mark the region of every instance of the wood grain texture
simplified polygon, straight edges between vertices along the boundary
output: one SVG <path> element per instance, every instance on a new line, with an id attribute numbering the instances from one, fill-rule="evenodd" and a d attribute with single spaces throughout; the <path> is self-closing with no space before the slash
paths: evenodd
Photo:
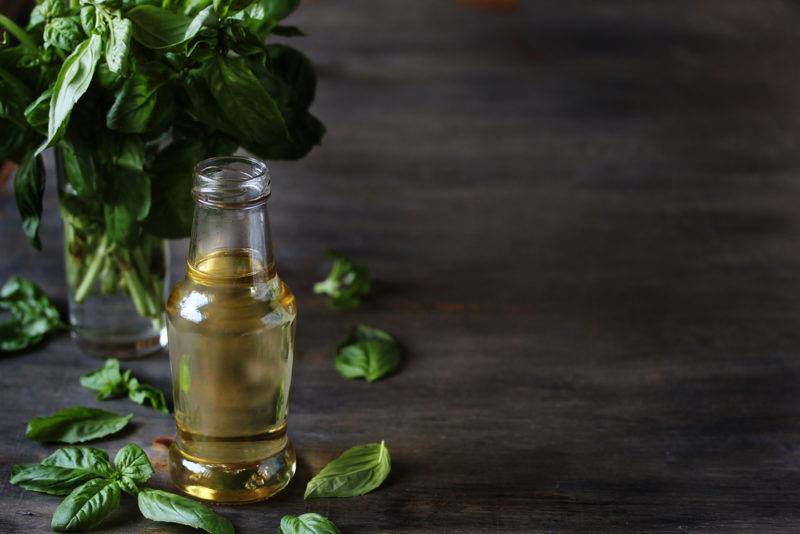
<path id="1" fill-rule="evenodd" d="M 797 4 L 785 1 L 462 2 L 353 1 L 307 2 L 291 20 L 310 35 L 298 42 L 320 68 L 317 112 L 330 129 L 322 147 L 302 162 L 273 164 L 272 220 L 280 271 L 299 298 L 298 349 L 291 395 L 289 431 L 302 461 L 297 477 L 285 494 L 259 505 L 219 508 L 244 533 L 276 532 L 281 515 L 318 511 L 348 532 L 796 532 L 800 521 L 800 264 L 799 240 L 800 88 Z M 32 351 L 0 358 L 0 532 L 46 532 L 58 499 L 24 492 L 7 484 L 10 464 L 42 458 L 52 450 L 22 437 L 27 419 L 75 403 L 136 412 L 132 433 L 100 444 L 114 452 L 128 441 L 140 442 L 157 461 L 159 486 L 169 488 L 161 453 L 151 440 L 174 432 L 171 418 L 119 401 L 100 404 L 78 386 L 78 376 L 97 365 L 62 336 Z M 46 202 L 42 255 L 28 248 L 18 227 L 10 186 L 0 191 L 0 275 L 22 274 L 36 280 L 63 305 L 65 297 L 58 223 L 52 193 Z M 390 446 L 394 467 L 384 488 L 360 498 L 303 502 L 302 492 L 309 477 L 346 448 L 384 438 Z M 399 374 L 375 384 L 343 381 L 333 368 L 333 347 L 358 320 L 388 330 L 406 345 L 409 356 Z M 358 312 L 332 312 L 309 289 L 328 269 L 322 255 L 327 246 L 341 249 L 371 267 L 381 292 Z M 112 532 L 189 532 L 139 520 L 130 500 L 106 527 Z M 141 379 L 169 388 L 167 360 L 162 355 L 129 365 Z M 186 244 L 178 244 L 172 259 L 180 273 Z"/>

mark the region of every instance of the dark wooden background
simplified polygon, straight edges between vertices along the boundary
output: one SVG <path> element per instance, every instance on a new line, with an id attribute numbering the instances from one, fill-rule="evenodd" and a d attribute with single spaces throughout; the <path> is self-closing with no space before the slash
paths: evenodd
<path id="1" fill-rule="evenodd" d="M 800 177 L 800 5 L 786 0 L 655 1 L 339 0 L 307 2 L 291 20 L 310 34 L 299 42 L 320 68 L 317 111 L 330 129 L 323 146 L 302 162 L 274 164 L 272 219 L 280 271 L 299 296 L 298 348 L 291 399 L 290 434 L 300 452 L 301 470 L 285 494 L 259 505 L 219 508 L 244 533 L 275 532 L 281 515 L 315 511 L 329 516 L 345 532 L 798 532 L 800 526 Z M 160 468 L 157 483 L 167 488 L 162 452 L 151 440 L 173 433 L 172 419 L 121 401 L 100 404 L 78 385 L 78 376 L 98 365 L 61 336 L 30 352 L 0 357 L 0 532 L 46 532 L 58 499 L 26 492 L 7 484 L 11 463 L 35 461 L 56 448 L 25 441 L 26 420 L 77 403 L 136 412 L 133 432 L 98 444 L 112 452 L 130 440 L 142 444 Z M 52 193 L 47 200 L 41 255 L 28 248 L 19 229 L 10 187 L 0 190 L 0 278 L 19 273 L 33 279 L 64 304 L 60 231 Z M 386 485 L 363 498 L 303 502 L 302 492 L 308 477 L 347 447 L 386 438 L 395 464 Z M 390 330 L 408 347 L 407 361 L 399 374 L 377 384 L 340 379 L 331 362 L 334 345 L 357 320 Z M 380 283 L 381 293 L 359 312 L 333 312 L 309 290 L 328 268 L 321 254 L 333 245 L 368 265 Z M 185 532 L 139 519 L 130 499 L 106 527 L 114 532 Z M 167 359 L 162 355 L 129 365 L 145 380 L 169 388 Z M 176 244 L 173 265 L 180 275 L 186 244 Z"/>

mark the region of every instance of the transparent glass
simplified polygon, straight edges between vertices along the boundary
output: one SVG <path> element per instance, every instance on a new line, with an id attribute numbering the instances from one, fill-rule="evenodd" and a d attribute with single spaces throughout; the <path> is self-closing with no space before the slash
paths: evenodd
<path id="1" fill-rule="evenodd" d="M 294 350 L 296 307 L 293 294 L 277 275 L 272 250 L 267 209 L 270 181 L 264 163 L 245 157 L 214 158 L 198 164 L 193 192 L 196 203 L 186 276 L 172 291 L 166 306 L 177 437 L 169 453 L 172 479 L 181 490 L 199 499 L 229 503 L 253 502 L 267 498 L 282 490 L 295 474 L 295 453 L 287 437 L 287 407 Z"/>
<path id="2" fill-rule="evenodd" d="M 64 178 L 62 154 L 57 150 L 56 156 L 60 204 L 64 232 L 65 258 L 70 324 L 73 337 L 83 351 L 93 356 L 126 359 L 141 357 L 158 351 L 166 346 L 167 335 L 163 317 L 163 305 L 168 277 L 169 249 L 165 240 L 148 235 L 141 236 L 136 245 L 122 251 L 111 245 L 101 226 L 71 213 L 68 206 L 79 197 Z"/>

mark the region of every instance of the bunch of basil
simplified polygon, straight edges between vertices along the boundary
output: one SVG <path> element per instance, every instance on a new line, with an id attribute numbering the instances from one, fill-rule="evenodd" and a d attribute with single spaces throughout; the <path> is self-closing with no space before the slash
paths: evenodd
<path id="1" fill-rule="evenodd" d="M 61 215 L 65 222 L 68 258 L 68 280 L 78 303 L 98 284 L 106 294 L 125 288 L 142 316 L 160 316 L 163 251 L 159 238 L 181 238 L 189 235 L 193 209 L 190 193 L 194 163 L 207 157 L 232 154 L 240 146 L 264 159 L 296 159 L 304 156 L 324 135 L 324 127 L 308 110 L 314 98 L 316 79 L 313 67 L 305 55 L 285 44 L 265 44 L 269 35 L 303 35 L 297 28 L 279 25 L 297 6 L 300 0 L 39 0 L 25 29 L 0 14 L 0 25 L 19 42 L 13 47 L 5 32 L 0 38 L 0 159 L 20 162 L 13 188 L 26 235 L 36 248 L 41 247 L 38 235 L 45 181 L 41 151 L 54 146 L 63 183 L 59 189 Z"/>

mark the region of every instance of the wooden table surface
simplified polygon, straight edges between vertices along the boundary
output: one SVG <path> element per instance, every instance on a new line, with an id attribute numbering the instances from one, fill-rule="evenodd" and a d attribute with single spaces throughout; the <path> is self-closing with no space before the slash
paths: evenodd
<path id="1" fill-rule="evenodd" d="M 282 514 L 325 513 L 345 532 L 797 532 L 800 528 L 800 141 L 800 8 L 790 1 L 616 1 L 308 1 L 292 20 L 310 34 L 300 41 L 321 72 L 316 110 L 330 129 L 323 146 L 302 162 L 273 164 L 272 220 L 280 271 L 298 296 L 300 313 L 289 432 L 300 453 L 300 470 L 287 492 L 262 504 L 218 509 L 243 533 L 275 532 Z M 58 499 L 23 491 L 7 483 L 11 464 L 38 460 L 55 449 L 24 439 L 26 421 L 74 403 L 136 413 L 132 433 L 96 444 L 113 452 L 131 440 L 143 445 L 159 467 L 157 485 L 169 487 L 161 452 L 151 441 L 174 432 L 173 419 L 123 401 L 99 403 L 77 384 L 79 375 L 97 366 L 62 335 L 31 351 L 0 357 L 0 532 L 46 532 Z M 41 254 L 29 249 L 20 232 L 10 187 L 0 190 L 0 279 L 16 273 L 32 278 L 61 304 L 65 301 L 60 232 L 50 180 Z M 394 468 L 383 488 L 361 498 L 302 501 L 307 479 L 347 447 L 383 439 L 390 445 Z M 349 327 L 359 321 L 388 329 L 409 349 L 401 372 L 375 384 L 342 380 L 332 365 L 333 348 Z M 325 248 L 340 248 L 368 265 L 380 284 L 379 294 L 359 311 L 333 312 L 310 289 L 326 270 Z M 114 533 L 190 532 L 138 519 L 134 503 L 129 499 L 105 527 Z M 164 354 L 129 364 L 142 379 L 169 388 L 168 361 Z M 174 245 L 174 276 L 181 276 L 186 244 Z"/>

